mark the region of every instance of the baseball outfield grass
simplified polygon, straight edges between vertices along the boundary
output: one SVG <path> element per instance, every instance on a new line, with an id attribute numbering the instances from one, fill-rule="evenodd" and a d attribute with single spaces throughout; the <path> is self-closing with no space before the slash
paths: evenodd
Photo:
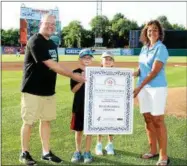
<path id="1" fill-rule="evenodd" d="M 2 71 L 2 136 L 2 154 L 1 159 L 2 165 L 16 165 L 20 164 L 18 160 L 20 149 L 20 129 L 22 122 L 20 115 L 20 88 L 22 76 L 22 71 Z M 143 160 L 139 158 L 140 154 L 148 151 L 147 139 L 144 127 L 144 121 L 137 108 L 134 108 L 134 127 L 132 135 L 119 135 L 114 137 L 114 143 L 116 155 L 114 156 L 95 156 L 94 149 L 96 142 L 96 136 L 93 136 L 93 141 L 91 151 L 94 157 L 93 165 L 155 165 L 158 158 L 147 160 Z M 56 90 L 57 106 L 57 121 L 52 122 L 51 141 L 51 148 L 53 152 L 64 159 L 64 165 L 69 165 L 73 151 L 75 150 L 74 139 L 74 134 L 70 129 L 70 125 L 72 104 L 73 94 L 70 90 L 69 79 L 58 75 Z M 173 165 L 187 165 L 187 153 L 186 151 L 187 147 L 186 118 L 178 118 L 174 116 L 166 116 L 166 123 L 168 130 L 168 154 Z M 181 87 L 186 86 L 186 67 L 167 67 L 166 70 L 169 87 Z M 47 164 L 40 160 L 41 156 L 41 145 L 38 130 L 38 124 L 37 122 L 33 128 L 30 145 L 30 151 L 34 158 L 38 161 L 40 165 Z M 103 146 L 105 146 L 107 142 L 106 135 L 103 138 Z M 83 152 L 85 147 L 83 143 Z M 183 61 L 186 58 L 182 57 Z"/>
<path id="2" fill-rule="evenodd" d="M 19 62 L 23 61 L 24 57 L 24 55 L 19 56 L 21 57 L 16 57 L 16 55 L 12 55 L 14 54 L 10 55 L 2 55 L 2 62 Z M 118 62 L 138 62 L 138 56 L 115 56 L 115 61 Z M 77 61 L 78 57 L 78 55 L 60 55 L 59 57 L 60 61 Z M 187 62 L 187 57 L 181 56 L 176 56 L 172 57 L 169 57 L 168 62 Z M 97 54 L 94 58 L 94 60 L 99 61 L 100 61 L 100 56 L 98 55 Z"/>

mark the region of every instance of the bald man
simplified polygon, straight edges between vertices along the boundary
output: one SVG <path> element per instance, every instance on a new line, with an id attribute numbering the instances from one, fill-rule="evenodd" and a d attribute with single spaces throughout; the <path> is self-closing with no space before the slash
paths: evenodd
<path id="1" fill-rule="evenodd" d="M 23 122 L 21 130 L 21 143 L 22 151 L 20 156 L 19 161 L 27 165 L 37 165 L 36 161 L 34 160 L 29 152 L 29 144 L 32 125 L 38 120 L 40 120 L 40 125 L 39 129 L 42 146 L 42 160 L 50 161 L 56 163 L 60 163 L 63 161 L 53 153 L 50 148 L 50 122 L 56 119 L 56 108 L 55 95 L 56 77 L 57 73 L 61 75 L 69 77 L 79 82 L 83 82 L 86 80 L 81 76 L 74 73 L 70 70 L 64 66 L 58 63 L 58 56 L 57 47 L 51 39 L 50 41 L 50 37 L 55 31 L 56 21 L 54 16 L 48 14 L 44 15 L 41 21 L 39 33 L 33 35 L 29 40 L 27 44 L 26 49 L 24 63 L 23 76 L 21 92 L 22 92 L 21 101 L 21 115 Z"/>

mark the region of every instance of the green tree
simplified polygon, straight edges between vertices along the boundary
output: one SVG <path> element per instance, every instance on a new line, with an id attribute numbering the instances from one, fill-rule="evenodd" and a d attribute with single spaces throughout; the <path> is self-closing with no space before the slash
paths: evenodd
<path id="1" fill-rule="evenodd" d="M 118 22 L 119 19 L 124 19 L 124 15 L 121 13 L 116 13 L 113 17 L 112 21 L 111 19 L 111 24 L 113 24 L 117 22 Z"/>
<path id="2" fill-rule="evenodd" d="M 109 31 L 110 27 L 110 23 L 109 20 L 106 16 L 102 15 L 103 16 L 97 16 L 93 18 L 90 22 L 91 29 L 95 36 L 94 38 L 97 37 L 102 37 L 103 39 L 103 46 L 107 46 L 108 42 L 108 34 L 110 30 Z"/>
<path id="3" fill-rule="evenodd" d="M 134 30 L 139 29 L 138 25 L 136 21 L 130 20 L 125 17 L 120 13 L 116 13 L 118 14 L 114 15 L 113 19 L 111 21 L 111 28 L 113 32 L 113 35 L 111 39 L 113 42 L 114 40 L 113 47 L 125 47 L 123 46 L 128 45 L 129 41 L 129 32 L 130 30 Z"/>
<path id="4" fill-rule="evenodd" d="M 10 28 L 12 29 L 4 30 L 2 28 L 1 33 L 1 44 L 5 46 L 18 46 L 20 45 L 18 41 L 19 41 L 19 31 L 18 29 L 14 29 Z"/>
<path id="5" fill-rule="evenodd" d="M 94 46 L 94 40 L 95 42 L 94 38 L 95 40 L 94 32 L 90 30 L 83 29 L 82 38 L 82 39 L 81 43 L 82 47 L 90 47 Z"/>
<path id="6" fill-rule="evenodd" d="M 163 16 L 159 16 L 157 19 L 161 24 L 165 30 L 169 30 L 173 29 L 171 24 L 169 22 L 166 16 L 162 15 Z"/>
<path id="7" fill-rule="evenodd" d="M 102 34 L 106 32 L 109 25 L 109 21 L 107 17 L 103 15 L 101 16 L 97 16 L 92 19 L 90 23 L 92 31 L 96 33 L 95 34 L 101 35 Z"/>
<path id="8" fill-rule="evenodd" d="M 82 40 L 81 42 L 82 38 L 83 28 L 80 22 L 76 20 L 72 21 L 71 21 L 68 26 L 64 27 L 62 33 L 63 39 L 64 41 L 62 42 L 65 47 L 76 47 L 80 48 L 81 46 Z"/>
<path id="9" fill-rule="evenodd" d="M 173 24 L 172 27 L 174 30 L 186 30 L 186 28 L 182 25 L 177 24 Z"/>

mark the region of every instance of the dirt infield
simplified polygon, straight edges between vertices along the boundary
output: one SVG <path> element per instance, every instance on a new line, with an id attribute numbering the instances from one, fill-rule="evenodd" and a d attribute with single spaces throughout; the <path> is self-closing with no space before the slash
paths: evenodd
<path id="1" fill-rule="evenodd" d="M 181 87 L 179 88 L 169 88 L 168 91 L 168 95 L 166 107 L 166 114 L 171 115 L 173 115 L 179 117 L 186 117 L 187 115 L 187 104 L 186 106 L 187 100 L 187 87 Z M 137 97 L 134 101 L 136 107 L 137 105 L 138 107 L 138 102 Z"/>
<path id="2" fill-rule="evenodd" d="M 180 117 L 186 117 L 187 113 L 187 104 L 186 106 L 187 100 L 187 88 L 185 87 L 181 87 L 183 88 L 169 88 L 168 93 L 168 99 L 166 108 L 166 112 L 168 115 L 172 115 Z M 23 62 L 3 62 L 1 65 L 2 70 L 14 71 L 17 70 L 22 70 L 23 66 Z M 124 67 L 128 68 L 137 67 L 139 63 L 135 62 L 116 62 L 115 65 L 115 67 Z M 62 64 L 72 69 L 78 68 L 77 67 L 78 63 L 73 61 L 68 61 L 70 62 L 60 62 L 60 64 Z M 182 67 L 187 67 L 187 63 L 168 63 L 167 66 Z M 94 61 L 93 66 L 98 66 L 100 65 L 99 62 L 95 62 Z M 138 106 L 138 102 L 136 98 L 135 101 L 135 105 Z"/>

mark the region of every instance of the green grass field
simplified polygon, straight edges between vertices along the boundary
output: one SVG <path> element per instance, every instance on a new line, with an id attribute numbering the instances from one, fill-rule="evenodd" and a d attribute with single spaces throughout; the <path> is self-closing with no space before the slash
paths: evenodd
<path id="1" fill-rule="evenodd" d="M 18 62 L 23 61 L 24 57 L 24 55 L 21 55 L 21 57 L 16 57 L 16 55 L 2 55 L 2 62 Z M 115 56 L 115 61 L 118 62 L 138 62 L 138 56 Z M 62 55 L 64 56 L 59 56 L 60 61 L 77 61 L 78 57 L 78 55 Z M 182 56 L 179 56 L 175 57 L 169 57 L 168 62 L 187 62 L 187 57 Z M 94 60 L 99 61 L 100 61 L 100 56 L 98 55 L 97 54 L 94 58 Z"/>
<path id="2" fill-rule="evenodd" d="M 20 115 L 20 96 L 21 98 L 20 88 L 22 76 L 22 71 L 2 71 L 2 146 L 2 152 L 1 159 L 2 165 L 16 165 L 20 164 L 18 160 L 20 149 L 20 129 L 22 122 Z M 96 136 L 93 136 L 93 142 L 91 151 L 94 156 L 94 165 L 154 165 L 158 158 L 147 160 L 143 160 L 139 158 L 140 154 L 148 151 L 147 138 L 145 133 L 143 117 L 140 114 L 138 108 L 134 108 L 134 129 L 132 135 L 120 135 L 114 137 L 114 143 L 116 152 L 116 156 L 103 156 L 99 157 L 94 155 L 94 149 L 96 142 Z M 71 155 L 75 149 L 74 140 L 74 134 L 70 129 L 71 112 L 72 106 L 73 93 L 70 92 L 69 79 L 58 75 L 56 90 L 57 102 L 57 120 L 52 123 L 51 146 L 52 150 L 64 160 L 64 165 L 70 165 Z M 168 154 L 173 165 L 187 165 L 187 143 L 186 118 L 178 118 L 174 116 L 166 116 L 166 123 L 168 130 Z M 186 86 L 186 67 L 167 67 L 166 71 L 169 87 L 182 87 Z M 40 165 L 47 164 L 41 161 L 40 162 L 41 152 L 41 145 L 38 130 L 38 123 L 36 123 L 32 131 L 30 147 L 31 155 L 32 153 L 34 159 L 38 161 Z M 107 143 L 106 137 L 103 137 L 103 147 Z"/>

